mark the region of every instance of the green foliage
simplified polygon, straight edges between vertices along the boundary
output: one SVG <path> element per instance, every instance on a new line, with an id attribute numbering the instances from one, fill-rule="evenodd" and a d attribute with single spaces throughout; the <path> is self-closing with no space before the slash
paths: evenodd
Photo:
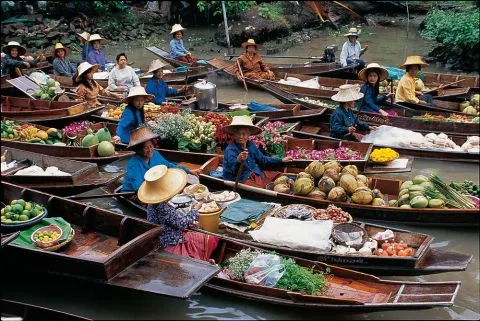
<path id="1" fill-rule="evenodd" d="M 473 49 L 479 42 L 480 18 L 480 11 L 477 7 L 465 12 L 459 12 L 445 11 L 435 8 L 430 10 L 425 21 L 425 28 L 422 32 L 423 36 L 429 39 L 433 39 L 447 46 L 451 47 L 458 46 L 469 49 Z"/>
<path id="2" fill-rule="evenodd" d="M 102 15 L 107 13 L 122 12 L 127 12 L 127 7 L 124 1 L 72 1 L 73 6 L 78 10 L 87 13 L 91 13 L 95 15 Z"/>
<path id="3" fill-rule="evenodd" d="M 260 16 L 268 20 L 270 20 L 274 22 L 278 22 L 282 23 L 287 24 L 287 22 L 283 14 L 283 10 L 280 4 L 276 3 L 263 3 L 259 6 L 258 11 Z"/>
<path id="4" fill-rule="evenodd" d="M 255 1 L 225 1 L 225 5 L 227 16 L 230 18 L 235 16 L 239 13 L 250 7 L 256 3 Z M 197 9 L 201 12 L 208 12 L 213 10 L 213 16 L 222 15 L 222 8 L 221 1 L 197 1 Z"/>
<path id="5" fill-rule="evenodd" d="M 285 272 L 275 286 L 276 288 L 312 295 L 321 295 L 326 290 L 328 283 L 323 273 L 317 273 L 313 271 L 313 266 L 311 270 L 297 265 L 293 259 L 289 258 L 288 259 L 282 258 L 282 262 L 285 266 Z"/>

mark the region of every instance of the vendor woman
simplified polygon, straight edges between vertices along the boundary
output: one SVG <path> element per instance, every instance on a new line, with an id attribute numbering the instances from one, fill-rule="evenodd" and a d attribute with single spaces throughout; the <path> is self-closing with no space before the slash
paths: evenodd
<path id="1" fill-rule="evenodd" d="M 45 60 L 45 56 L 40 54 L 39 59 L 35 59 L 31 56 L 23 57 L 26 52 L 26 48 L 18 43 L 14 41 L 10 41 L 2 50 L 5 56 L 2 60 L 1 67 L 1 75 L 9 75 L 11 79 L 19 77 L 23 75 L 22 69 L 27 69 L 36 66 L 39 61 Z"/>
<path id="2" fill-rule="evenodd" d="M 53 61 L 53 68 L 54 74 L 60 76 L 73 77 L 76 70 L 68 58 L 65 56 L 70 55 L 71 51 L 70 49 L 65 47 L 60 43 L 56 43 L 53 53 L 54 60 Z"/>
<path id="3" fill-rule="evenodd" d="M 191 64 L 197 62 L 197 58 L 190 53 L 185 47 L 183 41 L 185 27 L 184 29 L 180 24 L 173 24 L 171 33 L 173 38 L 170 42 L 170 56 L 175 59 L 179 61 Z"/>
<path id="4" fill-rule="evenodd" d="M 219 238 L 207 234 L 193 231 L 186 230 L 190 227 L 194 227 L 199 215 L 198 210 L 200 203 L 190 208 L 176 209 L 167 201 L 183 190 L 187 182 L 187 175 L 181 170 L 160 165 L 152 168 L 145 174 L 145 180 L 140 187 L 137 194 L 140 201 L 148 205 L 147 210 L 147 220 L 152 223 L 161 225 L 163 230 L 160 236 L 160 247 L 166 251 L 174 254 L 206 261 L 215 262 L 209 258 L 219 243 Z"/>
<path id="5" fill-rule="evenodd" d="M 177 165 L 166 160 L 158 151 L 154 149 L 154 139 L 158 138 L 158 135 L 154 134 L 148 126 L 141 126 L 133 131 L 132 130 L 130 142 L 126 149 L 135 151 L 135 155 L 130 158 L 127 165 L 127 174 L 123 181 L 122 192 L 137 191 L 143 182 L 145 173 L 150 169 L 158 165 L 164 165 L 169 168 L 175 168 L 180 169 L 187 173 L 197 176 L 201 173 L 200 169 L 193 170 Z"/>
<path id="6" fill-rule="evenodd" d="M 423 61 L 420 56 L 408 56 L 405 63 L 400 67 L 406 69 L 406 73 L 400 80 L 397 87 L 395 97 L 395 102 L 400 103 L 402 102 L 428 105 L 432 105 L 432 96 L 429 94 L 424 94 L 420 91 L 415 91 L 415 77 L 417 73 L 424 67 L 429 65 Z"/>
<path id="7" fill-rule="evenodd" d="M 178 90 L 174 88 L 168 86 L 166 82 L 162 79 L 164 74 L 162 69 L 167 65 L 158 59 L 151 62 L 148 73 L 153 73 L 152 79 L 149 79 L 146 85 L 146 92 L 154 96 L 153 102 L 158 105 L 165 102 L 167 96 L 175 95 L 179 92 L 185 92 L 187 86 L 184 86 Z"/>
<path id="8" fill-rule="evenodd" d="M 246 42 L 242 43 L 241 47 L 246 49 L 246 52 L 241 55 L 237 58 L 237 63 L 234 64 L 234 72 L 238 80 L 242 80 L 242 75 L 238 66 L 239 64 L 244 77 L 247 78 L 257 79 L 275 80 L 275 75 L 268 67 L 264 62 L 261 56 L 257 53 L 257 49 L 260 49 L 260 45 L 255 43 L 254 39 L 248 39 Z"/>
<path id="9" fill-rule="evenodd" d="M 234 116 L 230 125 L 224 127 L 224 131 L 233 136 L 234 141 L 228 145 L 224 152 L 223 169 L 223 179 L 231 181 L 236 181 L 238 172 L 241 166 L 241 171 L 239 178 L 239 182 L 249 185 L 264 188 L 270 182 L 276 178 L 281 173 L 272 171 L 262 171 L 261 169 L 271 166 L 280 166 L 287 162 L 291 161 L 292 157 L 284 157 L 283 159 L 276 157 L 269 157 L 262 154 L 253 142 L 249 141 L 249 136 L 254 135 L 259 135 L 263 130 L 253 124 L 250 116 Z"/>
<path id="10" fill-rule="evenodd" d="M 87 61 L 92 64 L 98 64 L 101 72 L 105 71 L 105 66 L 108 61 L 107 60 L 105 52 L 101 49 L 101 45 L 105 43 L 106 39 L 102 38 L 99 34 L 94 34 L 89 37 L 89 41 L 92 48 L 88 53 L 87 57 Z"/>
<path id="11" fill-rule="evenodd" d="M 362 122 L 360 122 L 352 110 L 356 101 L 364 97 L 364 94 L 359 92 L 357 85 L 346 84 L 340 86 L 340 90 L 330 98 L 340 103 L 339 107 L 335 109 L 330 119 L 330 136 L 339 139 L 348 139 L 347 135 L 352 136 L 358 131 L 376 130 L 376 126 L 369 126 Z"/>
<path id="12" fill-rule="evenodd" d="M 370 63 L 367 67 L 361 70 L 358 74 L 359 79 L 366 83 L 361 87 L 360 92 L 364 94 L 364 99 L 360 101 L 358 109 L 359 111 L 373 113 L 378 113 L 384 116 L 392 115 L 393 116 L 398 114 L 392 110 L 386 111 L 378 104 L 385 102 L 387 98 L 392 96 L 394 92 L 386 94 L 379 94 L 380 81 L 381 82 L 388 78 L 388 71 L 376 63 Z"/>

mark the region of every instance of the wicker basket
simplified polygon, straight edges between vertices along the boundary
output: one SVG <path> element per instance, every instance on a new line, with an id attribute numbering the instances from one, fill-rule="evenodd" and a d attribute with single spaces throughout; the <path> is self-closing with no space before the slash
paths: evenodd
<path id="1" fill-rule="evenodd" d="M 69 243 L 71 242 L 75 235 L 75 230 L 72 228 L 71 232 L 68 238 L 63 242 L 47 248 L 43 248 L 43 250 L 48 251 L 55 251 L 63 247 Z"/>
<path id="2" fill-rule="evenodd" d="M 57 225 L 56 224 L 53 224 L 39 228 L 31 234 L 31 240 L 37 247 L 42 248 L 47 248 L 52 247 L 58 244 L 58 242 L 61 238 L 63 233 L 62 229 Z M 47 232 L 45 231 L 53 231 L 58 233 L 58 237 L 56 239 L 49 242 L 46 242 L 35 240 L 34 237 L 37 233 L 43 232 Z"/>
<path id="3" fill-rule="evenodd" d="M 368 234 L 366 230 L 362 227 L 354 223 L 341 223 L 339 224 L 334 226 L 332 230 L 332 236 L 336 243 L 341 245 L 348 246 L 344 240 L 340 237 L 338 232 L 343 232 L 347 233 L 356 232 L 363 232 L 362 240 L 360 244 L 350 245 L 350 247 L 357 249 L 357 250 L 361 248 L 368 239 Z"/>
<path id="4" fill-rule="evenodd" d="M 279 208 L 276 210 L 272 216 L 281 218 L 282 216 L 279 214 L 288 208 L 290 207 L 297 206 L 301 206 L 306 208 L 310 210 L 312 214 L 312 216 L 306 220 L 311 220 L 313 219 L 313 215 L 316 209 L 317 208 L 308 205 L 302 204 L 291 204 Z"/>

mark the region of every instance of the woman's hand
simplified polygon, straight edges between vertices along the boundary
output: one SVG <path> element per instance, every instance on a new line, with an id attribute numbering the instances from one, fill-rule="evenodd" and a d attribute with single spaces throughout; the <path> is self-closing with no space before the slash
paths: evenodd
<path id="1" fill-rule="evenodd" d="M 418 96 L 420 96 L 424 94 L 420 91 L 415 91 L 415 95 Z"/>
<path id="2" fill-rule="evenodd" d="M 244 161 L 248 158 L 248 152 L 246 151 L 241 152 L 237 157 L 237 161 L 239 162 Z"/>
<path id="3" fill-rule="evenodd" d="M 177 91 L 180 92 L 186 92 L 187 88 L 187 87 L 188 86 L 184 85 Z"/>
<path id="4" fill-rule="evenodd" d="M 379 111 L 382 116 L 388 116 L 389 114 L 383 110 L 381 108 Z"/>
<path id="5" fill-rule="evenodd" d="M 283 163 L 287 163 L 293 161 L 293 158 L 291 156 L 287 156 L 286 158 L 285 156 L 282 160 Z"/>
<path id="6" fill-rule="evenodd" d="M 351 134 L 355 132 L 356 130 L 357 129 L 353 126 L 349 126 L 351 127 L 348 127 L 348 132 Z"/>
<path id="7" fill-rule="evenodd" d="M 388 92 L 390 93 L 386 94 L 387 99 L 388 98 L 395 95 L 394 94 L 393 92 Z"/>
<path id="8" fill-rule="evenodd" d="M 365 45 L 364 47 L 364 51 L 367 51 L 369 47 L 369 45 Z"/>
<path id="9" fill-rule="evenodd" d="M 114 144 L 117 143 L 121 143 L 120 138 L 119 136 L 114 136 L 111 138 L 111 142 Z"/>
<path id="10" fill-rule="evenodd" d="M 369 130 L 371 131 L 375 131 L 377 128 L 377 126 L 369 126 Z"/>
<path id="11" fill-rule="evenodd" d="M 427 105 L 426 104 L 428 103 L 426 101 L 420 100 L 419 99 L 419 104 Z"/>
<path id="12" fill-rule="evenodd" d="M 241 73 L 237 73 L 236 76 L 239 81 L 242 81 L 244 78 L 239 74 Z"/>
<path id="13" fill-rule="evenodd" d="M 197 177 L 202 173 L 202 169 L 198 168 L 199 169 L 192 169 L 188 172 L 191 174 Z"/>

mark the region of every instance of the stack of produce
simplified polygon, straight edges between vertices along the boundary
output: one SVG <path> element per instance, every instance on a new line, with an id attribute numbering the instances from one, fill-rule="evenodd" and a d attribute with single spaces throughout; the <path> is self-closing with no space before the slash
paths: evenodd
<path id="1" fill-rule="evenodd" d="M 434 115 L 427 113 L 423 114 L 425 115 L 418 116 L 414 116 L 411 118 L 416 119 L 420 119 L 424 121 L 439 121 L 452 122 L 473 123 L 478 123 L 480 118 L 478 117 L 471 117 L 464 115 L 455 114 L 451 114 L 449 117 L 445 117 L 441 115 Z"/>
<path id="2" fill-rule="evenodd" d="M 340 147 L 336 149 L 329 148 L 322 150 L 313 150 L 302 148 L 297 148 L 293 150 L 288 150 L 285 154 L 285 156 L 289 156 L 296 160 L 361 160 L 362 158 L 361 153 L 351 149 L 347 147 Z"/>
<path id="3" fill-rule="evenodd" d="M 212 124 L 215 126 L 215 131 L 213 137 L 216 143 L 224 148 L 231 140 L 230 136 L 223 131 L 223 127 L 228 125 L 231 123 L 232 117 L 222 113 L 217 113 L 210 112 L 201 117 L 204 121 Z"/>
<path id="4" fill-rule="evenodd" d="M 466 195 L 470 195 L 478 197 L 480 197 L 480 188 L 478 184 L 474 184 L 472 181 L 468 180 L 464 180 L 463 182 L 451 182 L 449 186 L 462 193 Z"/>
<path id="5" fill-rule="evenodd" d="M 33 95 L 33 96 L 38 98 L 42 100 L 52 100 L 56 97 L 56 93 L 60 93 L 64 91 L 60 88 L 60 83 L 55 81 L 54 79 L 48 79 L 45 85 L 40 84 L 38 89 L 37 89 Z"/>
<path id="6" fill-rule="evenodd" d="M 370 153 L 370 160 L 376 163 L 387 163 L 392 161 L 398 158 L 399 154 L 394 150 L 390 148 L 379 148 Z"/>
<path id="7" fill-rule="evenodd" d="M 382 94 L 386 94 L 391 92 L 395 93 L 396 91 L 396 87 L 398 86 L 399 80 L 395 80 L 397 79 L 393 80 L 393 90 L 391 87 L 391 83 L 387 80 L 383 80 L 383 81 L 379 83 L 379 93 Z M 424 86 L 423 87 L 423 82 L 419 83 L 421 82 L 416 81 L 416 89 L 417 91 L 421 91 Z"/>
<path id="8" fill-rule="evenodd" d="M 42 214 L 44 210 L 42 206 L 33 202 L 27 202 L 22 199 L 12 200 L 10 204 L 1 209 L 1 223 L 20 223 L 34 218 Z"/>
<path id="9" fill-rule="evenodd" d="M 216 145 L 214 138 L 214 134 L 216 130 L 216 126 L 209 122 L 205 122 L 201 117 L 195 117 L 191 119 L 190 127 L 187 131 L 183 133 L 182 137 L 178 140 L 178 149 L 186 151 L 193 150 L 200 150 L 203 146 L 207 146 L 207 151 L 213 151 Z"/>
<path id="10" fill-rule="evenodd" d="M 281 121 L 276 121 L 274 122 L 268 122 L 264 127 L 263 132 L 259 135 L 249 137 L 255 145 L 263 152 L 267 155 L 276 156 L 280 158 L 284 156 L 285 150 L 286 136 L 281 134 L 280 128 L 285 128 L 285 123 Z"/>
<path id="11" fill-rule="evenodd" d="M 88 127 L 87 133 L 83 138 L 81 142 L 81 147 L 89 147 L 97 145 L 97 154 L 101 157 L 107 157 L 115 155 L 115 146 L 111 142 L 111 134 L 107 128 L 101 128 L 95 133 Z"/>
<path id="12" fill-rule="evenodd" d="M 332 204 L 329 204 L 327 208 L 328 209 L 317 209 L 313 215 L 314 219 L 319 220 L 331 220 L 335 223 L 342 223 L 350 221 L 352 219 L 351 215 L 347 212 L 343 211 L 341 208 L 336 206 Z"/>
<path id="13" fill-rule="evenodd" d="M 160 114 L 175 114 L 179 113 L 180 109 L 174 104 L 169 103 L 160 105 L 157 105 L 152 102 L 151 102 L 144 104 L 145 121 L 154 121 L 158 118 Z"/>
<path id="14" fill-rule="evenodd" d="M 479 153 L 480 151 L 480 137 L 478 136 L 471 136 L 469 137 L 468 137 L 466 142 L 461 146 L 461 148 L 464 152 L 473 153 Z"/>
<path id="15" fill-rule="evenodd" d="M 473 202 L 472 200 L 455 189 L 445 184 L 437 174 L 431 174 L 430 181 L 433 186 L 427 186 L 425 193 L 428 197 L 432 198 L 440 199 L 444 202 L 446 206 L 454 208 L 465 208 L 469 209 L 478 208 L 478 205 Z"/>
<path id="16" fill-rule="evenodd" d="M 69 124 L 62 129 L 62 134 L 68 137 L 72 138 L 83 132 L 89 128 L 92 124 L 91 122 L 87 121 L 77 121 Z"/>
<path id="17" fill-rule="evenodd" d="M 403 257 L 408 256 L 412 256 L 414 253 L 414 249 L 408 246 L 404 241 L 396 242 L 391 242 L 385 241 L 381 246 L 381 248 L 376 249 L 373 253 L 377 256 L 399 256 Z"/>
<path id="18" fill-rule="evenodd" d="M 21 125 L 17 122 L 10 120 L 2 120 L 1 123 L 1 137 L 2 139 L 13 140 L 17 140 L 19 139 L 18 126 Z"/>
<path id="19" fill-rule="evenodd" d="M 473 115 L 479 115 L 480 107 L 479 100 L 480 102 L 480 94 L 475 94 L 470 97 L 470 99 L 463 102 L 459 104 L 459 110 L 465 113 Z"/>
<path id="20" fill-rule="evenodd" d="M 3 121 L 2 119 L 1 123 L 2 133 L 2 139 L 18 140 L 23 142 L 44 144 L 51 145 L 63 145 L 62 140 L 62 133 L 58 129 L 54 128 L 50 128 L 46 131 L 38 129 L 35 125 L 23 124 L 18 122 L 7 120 Z"/>
<path id="21" fill-rule="evenodd" d="M 314 99 L 307 97 L 298 98 L 298 100 L 311 104 L 317 105 L 318 106 L 327 108 L 334 109 L 337 107 L 337 104 L 330 102 L 323 101 L 318 99 Z"/>
<path id="22" fill-rule="evenodd" d="M 119 120 L 120 119 L 127 104 L 123 103 L 117 107 L 113 108 L 109 108 L 108 111 L 103 112 L 101 116 L 106 118 L 110 118 Z"/>

